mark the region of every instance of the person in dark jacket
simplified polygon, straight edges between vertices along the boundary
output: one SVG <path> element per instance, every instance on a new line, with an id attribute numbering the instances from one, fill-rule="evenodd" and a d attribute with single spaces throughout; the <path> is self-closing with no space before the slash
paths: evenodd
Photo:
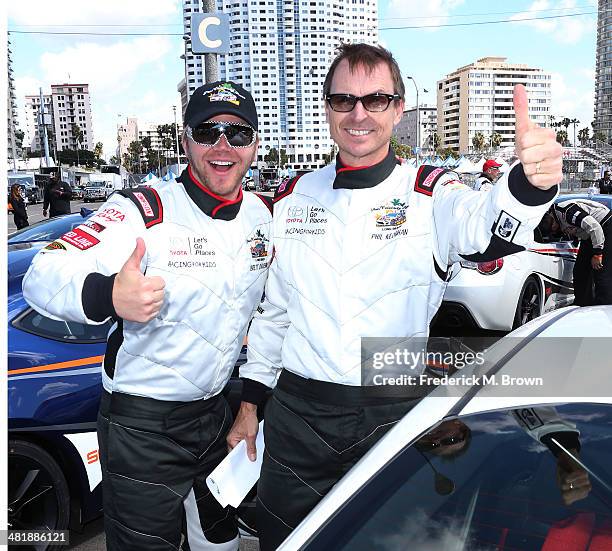
<path id="1" fill-rule="evenodd" d="M 49 212 L 49 218 L 64 214 L 70 214 L 70 201 L 72 194 L 72 190 L 69 184 L 63 181 L 61 181 L 59 173 L 55 173 L 54 177 L 45 189 L 43 205 L 43 216 L 47 217 L 47 212 Z"/>
<path id="2" fill-rule="evenodd" d="M 9 199 L 9 203 L 11 206 L 14 218 L 14 222 L 18 230 L 28 226 L 29 226 L 27 211 L 25 201 L 21 194 L 21 189 L 18 183 L 11 186 L 11 191 Z"/>
<path id="3" fill-rule="evenodd" d="M 598 184 L 599 188 L 601 194 L 612 194 L 612 180 L 610 177 L 610 171 L 606 170 L 602 178 L 598 180 Z"/>

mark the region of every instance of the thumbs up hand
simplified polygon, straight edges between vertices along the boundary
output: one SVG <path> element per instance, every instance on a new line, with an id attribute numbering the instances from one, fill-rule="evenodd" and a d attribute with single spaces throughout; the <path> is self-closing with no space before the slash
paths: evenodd
<path id="1" fill-rule="evenodd" d="M 119 272 L 115 277 L 112 294 L 113 305 L 118 315 L 125 320 L 146 323 L 157 315 L 163 304 L 165 281 L 159 276 L 148 277 L 142 274 L 140 264 L 146 250 L 143 238 L 137 238 L 136 247 Z"/>
<path id="2" fill-rule="evenodd" d="M 562 182 L 562 147 L 556 140 L 556 133 L 551 129 L 541 128 L 528 117 L 528 98 L 524 86 L 519 84 L 514 87 L 513 101 L 516 121 L 515 126 L 515 145 L 516 153 L 523 166 L 524 171 L 530 183 L 535 187 L 546 190 Z"/>

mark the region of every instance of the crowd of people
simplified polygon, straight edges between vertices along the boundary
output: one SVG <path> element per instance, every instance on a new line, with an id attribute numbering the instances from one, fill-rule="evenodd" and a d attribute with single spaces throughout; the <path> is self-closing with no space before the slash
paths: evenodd
<path id="1" fill-rule="evenodd" d="M 104 389 L 98 420 L 107 549 L 179 549 L 183 535 L 192 550 L 237 550 L 238 534 L 232 509 L 223 509 L 206 489 L 205 478 L 231 449 L 244 439 L 249 460 L 263 453 L 263 464 L 257 490 L 257 524 L 262 551 L 274 550 L 333 486 L 394 424 L 432 390 L 426 386 L 391 396 L 380 388 L 360 384 L 360 340 L 365 337 L 424 337 L 442 300 L 451 264 L 462 260 L 487 261 L 523 250 L 559 192 L 563 154 L 552 130 L 539 127 L 529 119 L 526 90 L 519 84 L 514 91 L 517 161 L 502 175 L 495 160 L 482 173 L 492 185 L 486 193 L 473 191 L 447 169 L 425 166 L 417 170 L 394 156 L 390 138 L 404 111 L 405 90 L 397 61 L 385 48 L 362 44 L 343 45 L 328 71 L 323 90 L 330 133 L 339 151 L 333 164 L 281 184 L 272 198 L 242 192 L 241 181 L 258 153 L 258 120 L 253 97 L 239 85 L 225 81 L 206 84 L 192 94 L 185 112 L 182 144 L 190 164 L 177 179 L 114 194 L 87 223 L 40 250 L 23 281 L 24 296 L 35 309 L 56 318 L 94 324 L 113 319 L 102 371 Z M 555 215 L 588 231 L 594 218 L 603 228 L 590 252 L 602 261 L 592 269 L 609 270 L 608 251 L 601 238 L 610 234 L 608 217 L 589 209 L 576 213 L 563 204 Z M 242 402 L 235 421 L 221 392 L 230 377 L 248 328 L 248 361 L 241 368 Z M 66 205 L 68 190 L 60 181 L 48 190 L 51 217 Z M 259 412 L 265 402 L 265 451 L 255 448 Z"/>

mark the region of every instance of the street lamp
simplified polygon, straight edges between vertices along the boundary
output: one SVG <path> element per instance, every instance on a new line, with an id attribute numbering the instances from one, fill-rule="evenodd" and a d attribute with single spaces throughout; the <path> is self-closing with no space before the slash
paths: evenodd
<path id="1" fill-rule="evenodd" d="M 122 126 L 120 121 L 121 121 L 122 114 L 117 114 L 117 119 L 119 120 L 119 124 L 117 126 L 117 136 L 118 146 L 117 155 L 116 155 L 119 161 L 119 166 L 122 166 Z"/>
<path id="2" fill-rule="evenodd" d="M 420 149 L 420 118 L 419 95 L 419 88 L 414 77 L 410 76 L 405 76 L 412 81 L 415 88 L 416 94 L 416 125 L 417 123 L 416 132 L 416 162 L 417 168 L 419 163 L 419 155 L 418 153 Z M 427 89 L 423 89 L 423 92 L 427 93 Z"/>
<path id="3" fill-rule="evenodd" d="M 179 153 L 178 129 L 177 123 L 176 112 L 176 107 L 174 104 L 173 107 L 175 131 L 176 146 L 177 164 L 177 175 L 178 177 L 181 173 L 181 169 Z"/>

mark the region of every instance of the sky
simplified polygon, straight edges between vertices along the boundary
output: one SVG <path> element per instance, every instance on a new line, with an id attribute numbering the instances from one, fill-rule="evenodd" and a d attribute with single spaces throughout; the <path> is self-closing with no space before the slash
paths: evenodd
<path id="1" fill-rule="evenodd" d="M 183 77 L 182 0 L 31 0 L 27 2 L 12 2 L 8 9 L 8 17 L 17 102 L 23 130 L 24 95 L 37 94 L 41 85 L 44 93 L 50 93 L 50 84 L 89 83 L 92 109 L 94 140 L 103 142 L 106 159 L 115 153 L 117 124 L 134 115 L 142 122 L 173 122 L 172 105 L 181 106 L 176 86 Z M 420 103 L 436 104 L 436 82 L 456 69 L 487 56 L 506 57 L 508 61 L 541 68 L 553 74 L 552 114 L 558 117 L 579 118 L 577 129 L 590 125 L 593 118 L 597 0 L 507 0 L 501 3 L 484 0 L 379 0 L 379 41 L 395 54 L 403 74 L 412 76 L 420 88 Z M 30 34 L 34 31 L 73 33 L 83 31 L 94 33 L 117 33 L 123 36 L 100 36 L 69 34 Z M 406 105 L 416 104 L 414 84 L 406 80 Z M 579 16 L 561 17 L 571 14 L 584 14 Z M 155 37 L 149 33 L 168 34 Z M 145 36 L 128 36 L 129 32 Z M 570 141 L 574 131 L 569 127 Z M 539 18 L 529 21 L 515 20 Z M 493 21 L 501 23 L 480 24 Z"/>

